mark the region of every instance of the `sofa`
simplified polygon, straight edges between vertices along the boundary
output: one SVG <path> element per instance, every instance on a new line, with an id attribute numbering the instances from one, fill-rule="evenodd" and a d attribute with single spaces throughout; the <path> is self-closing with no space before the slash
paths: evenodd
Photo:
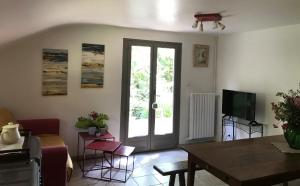
<path id="1" fill-rule="evenodd" d="M 64 143 L 63 139 L 59 135 L 59 127 L 60 123 L 59 119 L 33 119 L 19 120 L 15 120 L 12 114 L 8 110 L 4 108 L 0 108 L 0 127 L 10 122 L 16 122 L 20 124 L 20 127 L 26 130 L 30 130 L 32 135 L 38 136 L 40 139 L 42 151 L 42 161 L 41 166 L 42 176 L 43 182 L 45 186 L 65 186 L 68 178 L 70 179 L 73 167 L 72 161 L 68 153 L 67 147 Z"/>

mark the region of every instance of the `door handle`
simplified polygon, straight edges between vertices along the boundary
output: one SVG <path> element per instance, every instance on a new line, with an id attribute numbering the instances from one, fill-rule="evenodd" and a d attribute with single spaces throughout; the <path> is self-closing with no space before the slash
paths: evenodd
<path id="1" fill-rule="evenodd" d="M 154 109 L 154 110 L 158 108 L 158 104 L 155 102 L 153 103 L 152 104 L 152 109 Z"/>

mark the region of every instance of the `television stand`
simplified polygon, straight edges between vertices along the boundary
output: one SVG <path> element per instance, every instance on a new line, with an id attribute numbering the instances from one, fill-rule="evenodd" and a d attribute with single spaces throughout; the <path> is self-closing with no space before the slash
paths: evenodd
<path id="1" fill-rule="evenodd" d="M 232 116 L 224 115 L 222 118 L 222 141 L 224 141 L 224 128 L 227 126 L 231 126 L 232 128 L 232 140 L 235 140 L 235 129 L 237 128 L 245 132 L 249 135 L 249 138 L 251 138 L 252 134 L 256 133 L 260 133 L 262 138 L 263 134 L 263 124 L 255 121 L 238 121 L 234 120 Z"/>

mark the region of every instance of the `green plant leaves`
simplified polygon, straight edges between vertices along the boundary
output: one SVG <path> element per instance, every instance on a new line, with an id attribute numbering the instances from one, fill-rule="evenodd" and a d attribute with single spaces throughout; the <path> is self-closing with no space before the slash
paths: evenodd
<path id="1" fill-rule="evenodd" d="M 300 126 L 300 110 L 299 103 L 300 91 L 298 90 L 290 90 L 286 93 L 282 92 L 278 92 L 276 95 L 276 96 L 284 98 L 282 100 L 277 102 L 278 103 L 271 103 L 272 107 L 273 112 L 274 110 L 275 115 L 275 119 L 286 123 L 287 121 L 288 125 L 299 127 L 297 126 Z"/>
<path id="2" fill-rule="evenodd" d="M 88 129 L 87 128 L 92 126 L 93 125 L 91 120 L 86 118 L 79 118 L 75 125 L 76 128 L 84 129 Z"/>
<path id="3" fill-rule="evenodd" d="M 89 114 L 89 117 L 79 117 L 78 120 L 75 125 L 76 128 L 85 129 L 90 128 L 88 127 L 93 127 L 93 126 L 98 128 L 107 128 L 107 122 L 109 119 L 108 115 L 103 113 L 97 113 L 94 111 Z"/>

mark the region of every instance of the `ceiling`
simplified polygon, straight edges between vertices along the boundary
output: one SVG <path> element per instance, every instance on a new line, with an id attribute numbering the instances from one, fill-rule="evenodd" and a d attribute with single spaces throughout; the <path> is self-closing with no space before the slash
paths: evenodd
<path id="1" fill-rule="evenodd" d="M 224 17 L 221 22 L 226 25 L 226 29 L 217 33 L 241 32 L 262 29 L 266 28 L 300 23 L 300 0 L 0 0 L 0 44 L 4 43 L 53 27 L 66 24 L 81 23 L 90 24 L 102 24 L 126 27 L 181 32 L 192 32 L 199 33 L 199 30 L 190 28 L 194 20 L 193 16 L 195 12 L 208 13 L 220 12 Z M 205 33 L 217 32 L 211 29 L 211 25 L 204 24 Z"/>

